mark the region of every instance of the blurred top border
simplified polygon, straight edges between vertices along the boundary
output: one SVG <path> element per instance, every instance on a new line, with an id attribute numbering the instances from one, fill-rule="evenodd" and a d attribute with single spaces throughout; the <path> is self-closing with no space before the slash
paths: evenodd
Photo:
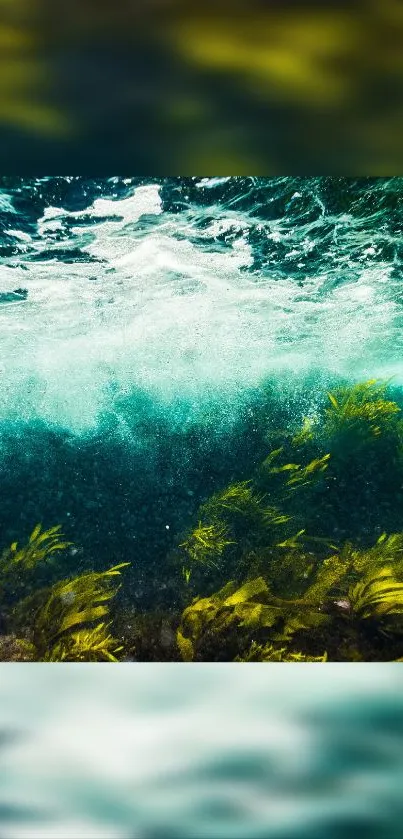
<path id="1" fill-rule="evenodd" d="M 301 3 L 282 0 L 237 0 L 196 3 L 183 0 L 0 0 L 0 166 L 2 174 L 59 174 L 224 175 L 325 174 L 381 176 L 403 173 L 403 3 L 399 0 Z"/>

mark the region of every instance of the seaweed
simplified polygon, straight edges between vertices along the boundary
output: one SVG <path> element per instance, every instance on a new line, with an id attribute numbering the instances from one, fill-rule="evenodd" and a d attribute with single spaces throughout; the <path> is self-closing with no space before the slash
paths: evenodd
<path id="1" fill-rule="evenodd" d="M 217 567 L 217 560 L 222 557 L 225 550 L 229 545 L 233 544 L 232 540 L 228 539 L 229 531 L 225 523 L 216 520 L 211 523 L 202 523 L 201 520 L 184 542 L 178 546 L 186 551 L 187 556 L 192 562 L 196 562 L 208 566 L 212 565 Z"/>
<path id="2" fill-rule="evenodd" d="M 62 557 L 72 544 L 64 538 L 60 524 L 46 530 L 38 523 L 24 546 L 14 542 L 0 555 L 0 587 L 3 628 L 0 643 L 0 656 L 14 660 L 69 661 L 115 661 L 127 655 L 130 660 L 241 661 L 328 661 L 401 660 L 403 639 L 403 540 L 401 506 L 403 499 L 403 428 L 400 406 L 387 396 L 388 384 L 373 380 L 331 390 L 313 418 L 305 418 L 301 428 L 277 429 L 253 463 L 248 475 L 228 471 L 209 498 L 204 494 L 189 523 L 179 521 L 182 533 L 169 548 L 166 565 L 173 561 L 176 576 L 170 579 L 175 603 L 169 611 L 164 596 L 143 613 L 128 600 L 125 613 L 119 594 L 121 570 L 130 563 L 120 562 L 107 570 L 91 571 L 66 578 Z M 155 562 L 155 590 L 167 588 L 160 564 Z"/>
<path id="3" fill-rule="evenodd" d="M 372 549 L 360 551 L 347 544 L 338 552 L 319 564 L 312 563 L 303 571 L 306 556 L 297 550 L 286 553 L 287 571 L 292 580 L 281 592 L 277 591 L 279 580 L 275 563 L 268 567 L 266 577 L 254 577 L 239 587 L 233 580 L 209 598 L 196 598 L 183 612 L 177 635 L 178 647 L 183 660 L 204 659 L 223 653 L 234 660 L 254 660 L 247 651 L 254 642 L 263 648 L 281 652 L 282 660 L 326 660 L 317 651 L 321 646 L 330 660 L 342 652 L 346 660 L 364 660 L 367 655 L 383 655 L 383 636 L 394 637 L 399 645 L 399 636 L 403 634 L 403 582 L 396 577 L 401 568 L 402 535 L 395 534 L 388 537 L 383 534 Z M 396 568 L 381 565 L 385 557 L 396 559 Z M 258 660 L 273 660 L 268 655 Z"/>
<path id="4" fill-rule="evenodd" d="M 251 635 L 264 629 L 266 636 L 269 629 L 272 637 L 275 641 L 290 640 L 293 634 L 299 630 L 318 626 L 327 621 L 327 616 L 319 612 L 318 603 L 310 601 L 309 596 L 303 599 L 289 600 L 275 597 L 263 576 L 246 581 L 239 589 L 234 581 L 229 582 L 223 589 L 207 598 L 195 598 L 191 605 L 184 610 L 177 634 L 178 647 L 184 660 L 192 660 L 196 657 L 204 658 L 213 649 L 216 653 L 227 645 L 229 649 L 240 645 L 244 647 L 251 641 Z"/>
<path id="5" fill-rule="evenodd" d="M 267 513 L 267 509 L 264 504 L 265 500 L 265 496 L 256 492 L 253 487 L 252 480 L 238 482 L 234 482 L 221 491 L 215 494 L 206 502 L 200 507 L 200 513 L 204 516 L 215 519 L 223 515 L 234 517 L 237 514 L 243 518 L 247 518 L 250 522 L 257 521 L 264 521 Z"/>
<path id="6" fill-rule="evenodd" d="M 19 638 L 13 634 L 9 634 L 0 636 L 0 661 L 5 662 L 17 662 L 34 661 L 35 659 L 36 651 L 34 646 L 30 641 L 25 638 Z"/>
<path id="7" fill-rule="evenodd" d="M 391 432 L 401 431 L 401 426 L 396 419 L 401 410 L 396 402 L 385 399 L 388 383 L 373 379 L 352 386 L 339 388 L 332 392 L 328 393 L 329 405 L 326 410 L 325 433 L 329 436 L 337 434 L 354 433 L 354 437 L 361 437 L 364 441 Z"/>
<path id="8" fill-rule="evenodd" d="M 292 515 L 299 514 L 304 503 L 304 519 L 300 524 L 308 533 L 317 531 L 319 521 L 326 522 L 327 532 L 322 535 L 336 541 L 368 539 L 380 529 L 392 531 L 401 527 L 400 505 L 403 501 L 403 423 L 400 406 L 388 393 L 390 382 L 372 379 L 364 382 L 332 388 L 311 419 L 305 419 L 302 428 L 285 437 L 281 447 L 275 446 L 260 468 L 261 487 L 268 489 L 280 498 L 280 504 Z M 304 500 L 298 493 L 292 498 L 297 489 L 304 493 Z"/>
<path id="9" fill-rule="evenodd" d="M 116 595 L 120 586 L 115 585 L 115 578 L 128 563 L 122 563 L 104 572 L 91 572 L 69 580 L 64 580 L 52 586 L 49 598 L 36 615 L 33 630 L 33 639 L 39 658 L 45 660 L 54 654 L 54 650 L 71 649 L 72 637 L 70 630 L 74 630 L 74 646 L 77 650 L 81 642 L 83 651 L 87 647 L 91 655 L 95 654 L 95 646 L 88 646 L 91 639 L 82 630 L 86 625 L 95 623 L 108 614 L 108 601 Z M 81 628 L 81 633 L 76 631 L 77 627 Z M 99 630 L 102 624 L 95 628 Z M 104 655 L 101 651 L 101 660 Z"/>
<path id="10" fill-rule="evenodd" d="M 44 653 L 43 660 L 49 662 L 64 661 L 68 661 L 72 662 L 76 661 L 93 662 L 107 661 L 116 662 L 118 653 L 123 650 L 123 646 L 118 643 L 108 632 L 109 627 L 102 623 L 92 628 L 86 628 L 69 634 L 59 641 Z"/>
<path id="11" fill-rule="evenodd" d="M 374 620 L 386 623 L 391 616 L 400 618 L 399 622 L 394 624 L 394 629 L 403 632 L 403 583 L 396 580 L 392 568 L 385 568 L 367 574 L 362 581 L 357 583 L 349 589 L 347 599 L 354 617 L 360 620 Z"/>
<path id="12" fill-rule="evenodd" d="M 302 662 L 326 662 L 328 659 L 326 651 L 322 656 L 311 656 L 298 652 L 289 652 L 286 647 L 276 647 L 269 643 L 263 646 L 253 641 L 248 651 L 242 656 L 237 656 L 234 661 L 245 662 L 268 662 L 268 661 L 301 663 Z"/>
<path id="13" fill-rule="evenodd" d="M 12 543 L 10 547 L 4 550 L 0 559 L 0 575 L 7 574 L 21 570 L 25 571 L 33 569 L 41 562 L 47 559 L 56 552 L 62 551 L 73 544 L 64 540 L 61 531 L 61 524 L 44 531 L 41 524 L 37 524 L 30 536 L 27 544 L 20 549 L 17 542 Z"/>
<path id="14" fill-rule="evenodd" d="M 232 558 L 232 566 L 242 565 L 242 557 L 252 544 L 265 546 L 274 542 L 277 531 L 289 523 L 292 517 L 280 509 L 278 505 L 270 503 L 267 494 L 258 492 L 251 480 L 240 482 L 234 482 L 213 495 L 201 505 L 198 511 L 198 524 L 178 546 L 180 550 L 186 552 L 186 561 L 184 565 L 182 553 L 178 554 L 182 574 L 188 584 L 193 564 L 197 564 L 201 567 L 222 571 Z"/>
<path id="15" fill-rule="evenodd" d="M 293 436 L 291 440 L 293 447 L 297 449 L 303 448 L 308 444 L 314 441 L 315 436 L 314 431 L 314 427 L 315 425 L 313 420 L 307 417 L 305 417 L 303 421 L 303 425 Z"/>
<path id="16" fill-rule="evenodd" d="M 105 571 L 86 573 L 71 579 L 65 579 L 47 587 L 31 592 L 29 596 L 18 601 L 8 610 L 3 603 L 5 620 L 13 631 L 21 632 L 25 637 L 19 638 L 15 635 L 3 635 L 3 646 L 7 637 L 15 639 L 12 646 L 15 661 L 19 652 L 33 660 L 51 661 L 66 660 L 88 661 L 103 660 L 116 661 L 116 655 L 122 648 L 108 632 L 109 625 L 98 621 L 108 615 L 110 601 L 116 594 L 120 586 L 115 584 L 116 578 L 129 563 L 121 563 Z M 51 556 L 68 548 L 72 543 L 63 539 L 60 524 L 45 531 L 39 523 L 34 529 L 26 545 L 21 548 L 15 542 L 3 552 L 0 563 L 0 582 L 34 570 Z"/>

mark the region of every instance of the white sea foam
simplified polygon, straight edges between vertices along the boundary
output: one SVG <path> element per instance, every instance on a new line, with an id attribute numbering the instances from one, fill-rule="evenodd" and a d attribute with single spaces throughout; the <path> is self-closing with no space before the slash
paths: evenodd
<path id="1" fill-rule="evenodd" d="M 278 277 L 277 266 L 251 272 L 253 257 L 247 233 L 252 222 L 248 215 L 216 204 L 209 208 L 205 228 L 195 227 L 203 212 L 198 208 L 174 215 L 163 211 L 158 184 L 136 187 L 126 199 L 97 198 L 89 208 L 75 212 L 48 206 L 37 226 L 38 233 L 25 255 L 0 266 L 1 291 L 28 288 L 28 300 L 1 304 L 0 417 L 33 416 L 80 431 L 94 427 L 107 398 L 106 387 L 112 379 L 123 394 L 138 386 L 167 403 L 184 396 L 199 407 L 218 392 L 233 408 L 243 388 L 258 385 L 265 376 L 283 377 L 284 387 L 293 385 L 294 377 L 319 367 L 324 373 L 350 376 L 395 374 L 397 381 L 403 381 L 401 361 L 402 339 L 400 306 L 389 263 L 373 265 L 373 234 L 353 230 L 361 248 L 354 280 L 350 282 L 345 255 L 341 254 L 340 283 L 331 283 L 328 274 L 308 275 L 301 290 L 294 277 Z M 283 262 L 310 251 L 314 231 L 289 231 L 279 220 L 260 226 L 268 237 L 277 235 L 290 243 Z M 78 247 L 89 261 L 67 262 L 58 255 L 61 247 L 65 253 Z M 211 246 L 211 240 L 231 229 L 235 232 L 231 247 Z M 41 261 L 29 261 L 32 254 L 43 255 Z"/>

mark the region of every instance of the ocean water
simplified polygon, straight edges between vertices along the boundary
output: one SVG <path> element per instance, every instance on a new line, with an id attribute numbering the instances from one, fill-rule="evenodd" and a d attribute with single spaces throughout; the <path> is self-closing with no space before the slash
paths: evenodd
<path id="1" fill-rule="evenodd" d="M 0 835 L 12 839 L 195 839 L 215 837 L 222 839 L 336 839 L 347 837 L 398 839 L 401 835 L 402 801 L 402 676 L 398 664 L 328 664 L 325 670 L 318 664 L 289 665 L 251 666 L 245 680 L 244 665 L 139 664 L 135 679 L 131 664 L 114 666 L 112 679 L 101 665 L 3 665 L 0 691 L 1 731 Z"/>
<path id="2" fill-rule="evenodd" d="M 0 530 L 2 546 L 24 545 L 38 522 L 45 530 L 59 524 L 71 546 L 28 580 L 24 594 L 60 579 L 126 562 L 118 603 L 133 616 L 164 612 L 155 658 L 178 656 L 173 637 L 180 614 L 195 596 L 209 595 L 235 576 L 242 583 L 233 550 L 212 569 L 190 569 L 188 559 L 180 556 L 180 545 L 199 520 L 200 504 L 234 482 L 253 480 L 259 465 L 272 449 L 297 432 L 306 416 L 314 422 L 323 418 L 328 391 L 371 379 L 390 380 L 388 396 L 400 408 L 403 379 L 402 352 L 403 178 L 352 179 L 331 177 L 223 178 L 89 178 L 81 177 L 2 178 L 0 186 Z M 339 551 L 348 539 L 361 548 L 372 546 L 381 534 L 403 531 L 401 454 L 375 435 L 370 454 L 349 453 L 329 482 L 291 503 L 296 529 L 335 544 Z M 397 640 L 363 657 L 392 659 L 403 655 Z M 15 604 L 12 590 L 3 604 L 3 633 L 10 632 L 9 611 Z M 124 650 L 129 659 L 154 658 L 135 642 Z M 243 529 L 242 563 L 245 572 L 247 529 Z M 132 624 L 125 618 L 119 625 L 121 634 Z M 183 573 L 193 572 L 187 589 Z M 258 548 L 251 537 L 248 552 Z"/>

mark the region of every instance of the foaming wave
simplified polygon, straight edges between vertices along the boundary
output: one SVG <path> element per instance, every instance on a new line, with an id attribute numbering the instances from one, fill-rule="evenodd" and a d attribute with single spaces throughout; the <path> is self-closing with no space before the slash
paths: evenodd
<path id="1" fill-rule="evenodd" d="M 122 395 L 138 387 L 168 404 L 181 398 L 193 401 L 195 412 L 219 396 L 234 408 L 246 387 L 258 386 L 266 377 L 281 378 L 287 390 L 318 366 L 326 376 L 394 375 L 401 382 L 401 315 L 392 258 L 385 259 L 372 226 L 350 215 L 329 213 L 316 194 L 314 221 L 298 205 L 303 194 L 293 191 L 283 214 L 266 221 L 259 219 L 254 205 L 250 211 L 237 209 L 236 201 L 213 198 L 218 187 L 225 190 L 233 179 L 213 179 L 196 185 L 214 195 L 208 206 L 199 206 L 183 189 L 183 209 L 176 213 L 165 207 L 161 197 L 162 184 L 128 185 L 124 197 L 109 196 L 113 186 L 110 180 L 104 182 L 104 194 L 79 210 L 47 205 L 31 233 L 25 233 L 14 254 L 0 265 L 2 291 L 6 294 L 23 287 L 29 292 L 26 299 L 5 300 L 0 307 L 2 354 L 0 386 L 3 419 L 12 416 L 32 416 L 79 431 L 95 427 L 108 399 L 111 380 Z M 322 243 L 323 260 L 308 268 L 309 256 Z M 256 234 L 265 257 L 257 265 Z M 16 238 L 15 213 L 7 235 Z"/>

